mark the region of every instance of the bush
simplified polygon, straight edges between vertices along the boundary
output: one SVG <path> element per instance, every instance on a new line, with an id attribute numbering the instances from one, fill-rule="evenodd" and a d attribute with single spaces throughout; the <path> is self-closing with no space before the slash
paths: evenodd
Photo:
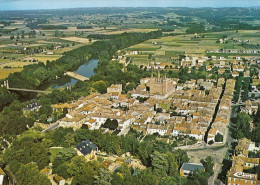
<path id="1" fill-rule="evenodd" d="M 215 142 L 223 142 L 223 134 L 222 136 L 219 132 L 215 137 Z"/>
<path id="2" fill-rule="evenodd" d="M 115 130 L 118 126 L 118 121 L 116 120 L 111 120 L 108 118 L 102 127 L 107 128 L 109 128 L 111 130 Z"/>

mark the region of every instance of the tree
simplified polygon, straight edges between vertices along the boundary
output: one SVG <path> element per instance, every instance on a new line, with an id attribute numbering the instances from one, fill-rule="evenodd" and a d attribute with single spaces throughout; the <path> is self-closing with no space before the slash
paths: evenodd
<path id="1" fill-rule="evenodd" d="M 60 164 L 55 170 L 55 173 L 64 178 L 65 179 L 67 179 L 71 177 L 67 170 L 68 168 L 68 163 L 64 163 Z"/>
<path id="2" fill-rule="evenodd" d="M 59 146 L 64 147 L 68 146 L 68 142 L 71 144 L 73 141 L 73 139 L 70 140 L 72 141 L 68 141 L 68 137 L 67 135 L 70 133 L 74 133 L 73 129 L 71 128 L 66 128 L 60 127 L 56 129 L 52 132 L 47 133 L 47 136 L 46 137 L 52 140 L 54 146 Z M 83 140 L 78 141 L 80 142 Z"/>
<path id="3" fill-rule="evenodd" d="M 112 175 L 112 179 L 111 184 L 115 185 L 119 185 L 124 184 L 124 180 L 121 173 L 113 173 Z"/>
<path id="4" fill-rule="evenodd" d="M 157 108 L 156 111 L 158 113 L 162 113 L 163 109 L 161 108 Z"/>
<path id="5" fill-rule="evenodd" d="M 183 184 L 186 185 L 208 185 L 208 180 L 209 176 L 205 173 L 198 170 L 196 170 L 191 174 L 189 175 L 187 179 L 189 180 L 185 183 Z"/>
<path id="6" fill-rule="evenodd" d="M 36 32 L 37 31 L 33 30 L 29 32 L 29 38 L 36 38 Z"/>
<path id="7" fill-rule="evenodd" d="M 219 133 L 215 136 L 215 142 L 223 142 L 223 135 Z"/>
<path id="8" fill-rule="evenodd" d="M 156 151 L 154 152 L 152 152 L 154 153 L 150 155 L 151 159 L 151 164 L 153 168 L 154 173 L 156 173 L 156 174 L 161 176 L 165 176 L 169 167 L 169 164 L 167 159 L 167 155 L 162 153 L 160 153 Z"/>
<path id="9" fill-rule="evenodd" d="M 176 150 L 173 152 L 175 156 L 175 159 L 178 164 L 179 167 L 183 165 L 182 164 L 185 162 L 188 162 L 189 160 L 189 158 L 186 151 L 184 151 L 179 149 L 177 150 Z"/>
<path id="10" fill-rule="evenodd" d="M 237 139 L 241 139 L 242 137 L 251 138 L 251 133 L 250 128 L 251 128 L 250 124 L 251 120 L 250 116 L 246 113 L 244 112 L 240 112 L 240 114 L 239 112 L 235 121 L 236 122 L 237 132 L 236 137 Z"/>
<path id="11" fill-rule="evenodd" d="M 143 170 L 139 173 L 141 174 L 138 174 L 136 181 L 138 181 L 134 184 L 136 184 L 151 185 L 158 184 L 159 181 L 161 177 L 159 176 L 156 175 L 158 174 L 153 173 L 152 168 L 147 168 L 149 169 Z M 132 184 L 128 183 L 130 184 L 129 185 L 133 184 L 135 183 L 130 183 Z"/>
<path id="12" fill-rule="evenodd" d="M 16 135 L 20 134 L 29 128 L 27 128 L 28 126 L 30 127 L 34 124 L 34 120 L 33 120 L 30 118 L 25 117 L 25 116 L 22 111 L 22 105 L 18 100 L 14 101 L 13 102 L 10 106 L 5 108 L 0 115 L 0 135 Z M 0 96 L 1 98 L 1 94 Z"/>
<path id="13" fill-rule="evenodd" d="M 128 134 L 124 136 L 120 136 L 122 137 L 122 147 L 123 153 L 130 152 L 131 152 L 132 155 L 137 155 L 137 154 L 139 143 L 137 139 L 137 138 L 136 134 L 129 134 L 128 132 Z"/>
<path id="14" fill-rule="evenodd" d="M 218 179 L 220 179 L 224 184 L 226 181 L 226 175 L 227 173 L 230 169 L 232 165 L 232 161 L 231 160 L 223 159 L 222 163 L 222 167 L 221 171 L 218 175 Z"/>
<path id="15" fill-rule="evenodd" d="M 122 175 L 122 176 L 124 179 L 128 177 L 129 176 L 131 176 L 131 171 L 127 164 L 128 163 L 123 163 L 120 167 L 120 172 Z"/>
<path id="16" fill-rule="evenodd" d="M 90 184 L 94 184 L 95 180 L 96 180 L 95 177 L 97 177 L 100 169 L 101 168 L 96 161 L 92 162 L 86 162 L 83 156 L 77 156 L 73 158 L 71 164 L 70 162 L 68 172 L 73 176 L 74 176 L 71 184 L 73 185 Z"/>
<path id="17" fill-rule="evenodd" d="M 139 145 L 138 150 L 138 155 L 140 158 L 143 164 L 147 166 L 150 164 L 150 160 L 149 156 L 153 151 L 153 146 L 152 141 L 145 141 L 147 142 L 143 142 Z"/>
<path id="18" fill-rule="evenodd" d="M 167 158 L 169 166 L 167 173 L 169 176 L 173 176 L 174 177 L 178 176 L 179 172 L 178 167 L 179 169 L 178 164 L 176 161 L 175 156 L 172 152 L 167 152 L 166 155 L 167 153 Z"/>
<path id="19" fill-rule="evenodd" d="M 6 163 L 10 163 L 11 161 L 15 160 L 23 164 L 26 164 L 32 161 L 36 163 L 40 170 L 41 169 L 42 169 L 49 164 L 50 158 L 49 160 L 49 155 L 48 150 L 42 142 L 43 137 L 41 133 L 42 132 L 34 131 L 27 131 L 15 142 L 5 151 L 4 155 L 4 159 Z"/>
<path id="20" fill-rule="evenodd" d="M 107 89 L 108 86 L 106 82 L 102 80 L 95 82 L 92 84 L 92 86 L 97 92 L 102 93 L 106 93 Z"/>
<path id="21" fill-rule="evenodd" d="M 83 168 L 85 164 L 85 160 L 83 156 L 77 156 L 73 157 L 69 165 L 68 171 L 71 176 L 74 176 L 81 173 L 81 171 Z"/>
<path id="22" fill-rule="evenodd" d="M 171 145 L 163 141 L 157 140 L 154 142 L 153 148 L 154 146 L 153 150 L 156 151 L 160 152 L 161 153 L 166 153 L 166 152 L 171 150 Z"/>
<path id="23" fill-rule="evenodd" d="M 166 176 L 163 178 L 161 178 L 160 183 L 160 185 L 178 185 L 179 184 L 176 178 L 176 176 L 174 177 Z"/>
<path id="24" fill-rule="evenodd" d="M 187 34 L 198 33 L 206 32 L 205 31 L 205 26 L 202 24 L 204 23 L 198 24 L 193 23 L 188 25 L 188 29 L 186 31 Z"/>
<path id="25" fill-rule="evenodd" d="M 60 176 L 64 177 L 66 179 L 72 176 L 69 175 L 71 175 L 67 169 L 69 169 L 69 164 L 72 158 L 76 156 L 76 151 L 71 148 L 65 148 L 63 149 L 58 151 L 58 153 L 54 158 L 53 162 L 53 166 L 52 168 L 54 173 L 58 174 Z"/>
<path id="26" fill-rule="evenodd" d="M 16 179 L 19 184 L 34 185 L 51 185 L 51 183 L 47 177 L 48 176 L 44 176 L 46 175 L 41 174 L 36 164 L 32 162 L 27 164 L 22 164 L 19 169 L 15 175 Z"/>
<path id="27" fill-rule="evenodd" d="M 50 116 L 52 113 L 52 109 L 50 105 L 43 105 L 39 110 L 39 115 L 41 115 L 45 114 L 46 116 Z"/>
<path id="28" fill-rule="evenodd" d="M 205 172 L 209 174 L 209 176 L 213 175 L 214 174 L 213 167 L 214 165 L 213 160 L 211 156 L 208 156 L 204 161 L 202 158 L 201 162 L 203 165 L 205 169 Z"/>
<path id="29" fill-rule="evenodd" d="M 47 123 L 47 115 L 45 114 L 41 114 L 39 117 L 39 121 L 42 123 Z"/>
<path id="30" fill-rule="evenodd" d="M 253 121 L 257 122 L 260 122 L 260 105 L 258 105 L 258 109 L 255 116 L 255 120 Z"/>
<path id="31" fill-rule="evenodd" d="M 111 175 L 109 172 L 110 171 L 104 170 L 106 169 L 101 168 L 98 175 L 93 178 L 95 178 L 95 182 L 94 183 L 98 185 L 111 185 L 112 176 Z"/>
<path id="32" fill-rule="evenodd" d="M 104 123 L 102 127 L 107 128 L 111 129 L 109 130 L 113 130 L 117 129 L 118 125 L 118 121 L 116 120 L 111 120 L 108 118 L 105 123 Z"/>

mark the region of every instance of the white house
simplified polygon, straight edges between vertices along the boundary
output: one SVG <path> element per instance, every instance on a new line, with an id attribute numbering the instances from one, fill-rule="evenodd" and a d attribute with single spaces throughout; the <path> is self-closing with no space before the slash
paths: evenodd
<path id="1" fill-rule="evenodd" d="M 196 129 L 192 129 L 190 134 L 188 135 L 191 137 L 193 137 L 197 139 L 198 140 L 203 140 L 204 138 L 204 134 L 200 132 L 200 131 Z"/>
<path id="2" fill-rule="evenodd" d="M 4 171 L 0 168 L 0 185 L 3 185 L 3 183 L 5 175 Z"/>
<path id="3" fill-rule="evenodd" d="M 155 133 L 158 133 L 160 135 L 165 135 L 167 132 L 168 126 L 158 125 L 153 124 L 149 124 L 147 128 L 147 134 L 151 134 L 151 135 Z"/>

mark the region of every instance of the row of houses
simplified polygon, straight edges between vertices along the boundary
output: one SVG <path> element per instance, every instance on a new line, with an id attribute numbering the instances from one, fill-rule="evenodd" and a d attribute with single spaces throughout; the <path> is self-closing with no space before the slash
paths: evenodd
<path id="1" fill-rule="evenodd" d="M 215 49 L 213 50 L 208 50 L 207 53 L 240 53 L 255 54 L 259 54 L 260 52 L 260 50 L 258 49 Z"/>
<path id="2" fill-rule="evenodd" d="M 152 122 L 147 125 L 145 120 L 142 120 L 142 122 L 132 126 L 132 128 L 150 134 L 158 133 L 161 135 L 171 135 L 175 136 L 182 135 L 186 135 L 192 137 L 194 137 L 199 140 L 203 140 L 206 132 L 210 124 L 222 91 L 222 87 L 225 83 L 224 77 L 216 81 L 192 80 L 182 84 L 177 83 L 173 85 L 173 90 L 166 98 L 162 99 L 158 99 L 158 96 L 155 96 L 147 91 L 137 91 L 133 90 L 134 96 L 150 96 L 146 103 L 157 102 L 155 103 L 159 108 L 161 104 L 162 105 L 168 105 L 175 110 L 176 116 L 172 116 L 170 113 L 166 113 L 159 119 L 154 119 L 157 117 L 154 117 Z M 229 118 L 225 116 L 230 113 L 229 111 L 231 104 L 231 100 L 230 96 L 232 96 L 235 85 L 235 80 L 228 80 L 226 90 L 224 94 L 224 99 L 220 105 L 220 111 L 219 116 L 215 121 L 214 127 L 209 132 L 210 137 L 209 138 L 214 141 L 215 136 L 219 133 L 223 135 L 225 132 L 226 126 L 224 130 L 222 126 L 227 124 Z M 205 91 L 199 90 L 202 85 L 204 88 L 210 90 L 208 95 L 205 94 Z M 226 115 L 222 117 L 220 116 L 225 113 Z M 144 85 L 143 89 L 147 89 Z M 166 108 L 163 112 L 167 112 Z M 183 89 L 188 88 L 188 91 Z M 224 102 L 227 100 L 228 98 L 228 102 Z M 147 93 L 140 93 L 145 92 Z"/>
<path id="3" fill-rule="evenodd" d="M 224 78 L 218 79 L 218 81 L 190 80 L 183 84 L 179 84 L 177 79 L 171 79 L 159 76 L 141 79 L 139 86 L 131 92 L 131 98 L 122 93 L 122 84 L 115 84 L 108 88 L 106 94 L 102 94 L 94 93 L 86 97 L 82 97 L 78 101 L 74 102 L 56 105 L 52 105 L 53 109 L 60 111 L 65 108 L 68 109 L 68 115 L 56 122 L 62 127 L 72 127 L 76 129 L 80 128 L 83 124 L 88 126 L 90 130 L 98 129 L 105 123 L 107 119 L 117 120 L 118 124 L 117 129 L 121 131 L 130 127 L 145 134 L 152 134 L 157 133 L 161 135 L 170 135 L 175 136 L 184 135 L 194 137 L 199 140 L 203 140 L 206 132 L 210 124 L 222 91 L 223 86 L 225 82 Z M 223 102 L 220 106 L 220 111 L 213 128 L 217 131 L 211 132 L 212 138 L 218 133 L 224 134 L 225 130 L 220 126 L 227 124 L 228 117 L 224 117 L 229 114 L 230 104 L 229 99 L 233 92 L 234 84 L 234 80 L 228 80 L 227 83 Z M 207 95 L 204 90 L 200 90 L 202 86 L 210 92 Z M 144 102 L 140 101 L 140 97 L 145 98 Z"/>
<path id="4" fill-rule="evenodd" d="M 245 107 L 241 107 L 241 111 L 245 112 L 250 115 L 254 115 L 253 114 L 257 113 L 258 109 L 258 107 L 260 104 L 260 100 L 246 100 L 245 103 Z"/>
<path id="5" fill-rule="evenodd" d="M 220 101 L 219 108 L 217 112 L 216 117 L 209 132 L 208 137 L 208 143 L 211 139 L 214 143 L 215 141 L 215 136 L 219 133 L 224 136 L 228 129 L 228 122 L 230 118 L 231 112 L 231 102 L 233 97 L 233 93 L 235 88 L 235 80 L 231 79 L 228 79 L 225 84 L 225 90 L 223 94 L 222 98 Z M 224 85 L 222 80 L 221 86 L 222 85 Z"/>
<path id="6" fill-rule="evenodd" d="M 259 166 L 259 158 L 253 158 L 249 157 L 249 152 L 259 152 L 259 147 L 256 147 L 255 143 L 250 140 L 246 138 L 243 138 L 238 141 L 238 144 L 235 149 L 235 155 L 231 157 L 232 162 L 232 166 L 228 172 L 227 173 L 227 185 L 259 185 L 260 181 L 258 179 L 258 175 L 256 174 L 243 172 L 246 170 L 252 169 L 258 166 Z"/>

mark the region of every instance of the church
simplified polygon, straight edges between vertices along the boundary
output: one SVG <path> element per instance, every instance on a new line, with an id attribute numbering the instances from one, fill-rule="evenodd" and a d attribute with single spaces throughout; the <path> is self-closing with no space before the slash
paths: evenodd
<path id="1" fill-rule="evenodd" d="M 174 88 L 174 82 L 173 80 L 169 78 L 163 77 L 160 76 L 160 72 L 158 70 L 158 75 L 157 77 L 153 77 L 153 74 L 152 76 L 149 80 L 149 83 L 147 84 L 149 87 L 150 91 L 150 95 L 164 95 L 168 94 L 172 92 Z"/>

